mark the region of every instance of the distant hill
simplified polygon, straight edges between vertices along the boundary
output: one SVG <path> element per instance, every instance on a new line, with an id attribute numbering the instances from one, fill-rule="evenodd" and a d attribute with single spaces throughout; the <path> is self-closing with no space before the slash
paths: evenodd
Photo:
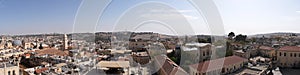
<path id="1" fill-rule="evenodd" d="M 253 35 L 249 35 L 249 37 L 262 37 L 265 36 L 263 37 L 277 36 L 291 35 L 295 35 L 300 36 L 300 33 L 284 32 L 274 32 L 276 33 L 271 33 L 259 34 Z"/>

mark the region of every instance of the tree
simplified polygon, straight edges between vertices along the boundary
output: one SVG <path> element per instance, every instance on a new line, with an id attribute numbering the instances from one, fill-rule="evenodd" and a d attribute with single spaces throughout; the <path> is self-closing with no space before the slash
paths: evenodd
<path id="1" fill-rule="evenodd" d="M 236 35 L 235 34 L 234 32 L 230 32 L 228 35 L 229 40 L 230 39 L 234 39 L 232 38 Z"/>
<path id="2" fill-rule="evenodd" d="M 289 36 L 297 36 L 297 34 L 293 33 Z"/>
<path id="3" fill-rule="evenodd" d="M 230 42 L 226 42 L 226 50 L 225 54 L 226 52 L 225 57 L 230 56 L 234 55 L 233 54 L 233 50 Z"/>
<path id="4" fill-rule="evenodd" d="M 177 63 L 178 61 L 176 57 L 170 57 L 170 58 L 173 62 Z"/>
<path id="5" fill-rule="evenodd" d="M 240 34 L 235 37 L 235 41 L 240 41 L 238 42 L 245 41 L 246 41 L 247 35 L 244 35 Z"/>

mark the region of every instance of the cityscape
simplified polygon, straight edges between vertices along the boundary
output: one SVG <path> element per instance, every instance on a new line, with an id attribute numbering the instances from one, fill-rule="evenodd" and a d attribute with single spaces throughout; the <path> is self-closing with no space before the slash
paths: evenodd
<path id="1" fill-rule="evenodd" d="M 47 0 L 43 1 L 33 0 L 26 1 L 0 0 L 0 75 L 299 75 L 300 71 L 300 14 L 299 1 L 286 1 L 285 3 L 277 0 L 268 2 L 257 0 L 250 1 L 224 0 L 191 0 L 183 1 L 170 0 L 162 1 L 158 0 L 140 1 L 130 0 L 126 1 L 120 0 L 67 0 L 63 1 L 59 0 Z M 270 7 L 274 6 L 283 8 L 269 9 L 269 6 L 265 6 L 264 3 L 269 3 Z M 240 7 L 232 5 L 236 2 Z M 291 10 L 294 13 L 286 12 Z M 279 19 L 277 15 L 281 16 Z"/>
<path id="2" fill-rule="evenodd" d="M 300 46 L 299 48 L 300 38 L 300 34 L 294 33 L 273 33 L 247 36 L 241 34 L 237 35 L 233 32 L 229 33 L 228 36 L 216 36 L 219 37 L 224 37 L 226 41 L 226 45 L 224 46 L 210 42 L 215 39 L 210 35 L 202 35 L 180 36 L 169 35 L 150 32 L 99 32 L 94 34 L 92 33 L 56 34 L 17 35 L 13 36 L 1 36 L 1 42 L 0 46 L 1 52 L 1 72 L 5 75 L 85 75 L 103 74 L 140 75 L 147 75 L 151 74 L 156 75 L 188 75 L 224 74 L 243 75 L 279 75 L 285 73 L 289 74 L 291 70 L 295 70 L 294 73 L 298 73 L 297 68 L 299 68 Z M 124 36 L 129 35 L 129 39 L 125 41 L 120 41 L 125 38 L 117 37 L 121 35 Z M 222 66 L 218 67 L 210 66 L 211 64 L 221 62 Z M 213 52 L 219 53 L 216 58 L 212 58 L 214 54 Z M 216 46 L 216 49 L 211 48 Z"/>

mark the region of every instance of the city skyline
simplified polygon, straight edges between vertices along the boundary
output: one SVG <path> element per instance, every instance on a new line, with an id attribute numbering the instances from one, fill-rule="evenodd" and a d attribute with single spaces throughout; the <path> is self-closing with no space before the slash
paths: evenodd
<path id="1" fill-rule="evenodd" d="M 300 19 L 300 5 L 298 5 L 299 1 L 293 0 L 284 1 L 276 0 L 268 0 L 264 1 L 256 0 L 248 0 L 244 1 L 234 0 L 213 0 L 218 8 L 224 24 L 225 34 L 232 32 L 249 35 L 258 34 L 278 32 L 289 32 L 300 33 L 299 27 L 296 26 L 300 23 L 299 21 Z M 76 16 L 82 1 L 78 0 L 64 1 L 59 0 L 45 1 L 40 1 L 36 0 L 28 1 L 0 0 L 0 10 L 4 12 L 0 12 L 0 25 L 1 23 L 0 34 L 3 35 L 27 34 L 52 33 L 72 33 L 72 30 Z M 209 34 L 210 32 L 208 27 L 202 20 L 201 14 L 197 13 L 194 7 L 193 7 L 186 1 L 175 1 L 171 0 L 163 1 L 156 0 L 160 2 L 169 4 L 169 6 L 175 7 L 177 12 L 180 12 L 180 15 L 184 15 L 184 17 L 188 20 L 196 34 Z M 125 11 L 130 7 L 143 2 L 144 1 L 130 1 L 114 0 L 107 8 L 103 13 L 102 19 L 96 28 L 96 32 L 112 31 L 114 26 L 115 20 L 119 17 L 121 13 Z M 170 31 L 163 31 L 163 29 L 159 29 L 155 28 L 149 28 L 148 32 L 149 31 L 159 32 L 166 33 L 170 33 Z M 95 31 L 83 30 L 83 32 L 93 32 Z M 164 15 L 163 13 L 158 15 Z M 180 25 L 183 27 L 186 25 Z"/>
<path id="2" fill-rule="evenodd" d="M 286 75 L 296 75 L 300 73 L 300 5 L 300 0 L 0 0 L 0 71 L 1 75 L 102 75 L 106 74 L 119 75 Z"/>

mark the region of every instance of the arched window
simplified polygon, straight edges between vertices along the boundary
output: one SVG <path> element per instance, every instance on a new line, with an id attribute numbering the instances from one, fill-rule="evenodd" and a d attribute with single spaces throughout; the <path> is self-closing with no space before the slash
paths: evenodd
<path id="1" fill-rule="evenodd" d="M 280 57 L 282 55 L 280 51 L 279 54 Z"/>
<path id="2" fill-rule="evenodd" d="M 15 70 L 13 70 L 13 75 L 16 75 Z"/>
<path id="3" fill-rule="evenodd" d="M 209 51 L 207 51 L 207 55 L 210 55 Z"/>
<path id="4" fill-rule="evenodd" d="M 234 70 L 237 68 L 234 66 L 233 69 Z"/>
<path id="5" fill-rule="evenodd" d="M 8 75 L 11 75 L 11 73 L 12 72 L 8 71 Z"/>
<path id="6" fill-rule="evenodd" d="M 222 68 L 222 73 L 225 73 L 225 68 Z"/>

